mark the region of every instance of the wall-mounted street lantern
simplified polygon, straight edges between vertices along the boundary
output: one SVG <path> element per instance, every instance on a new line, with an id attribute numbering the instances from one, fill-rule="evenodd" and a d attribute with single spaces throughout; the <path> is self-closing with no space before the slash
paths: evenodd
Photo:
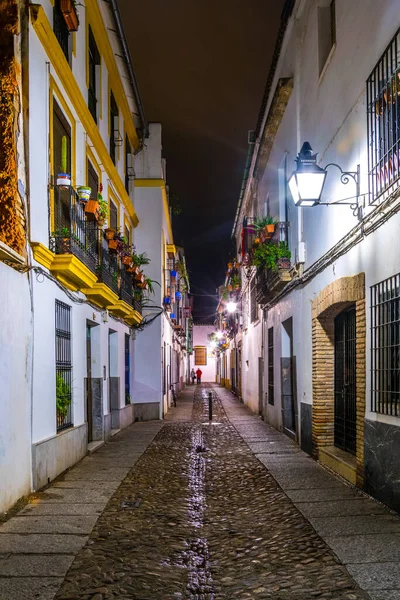
<path id="1" fill-rule="evenodd" d="M 330 163 L 324 168 L 317 166 L 317 153 L 314 155 L 309 142 L 305 142 L 302 147 L 295 161 L 297 166 L 290 178 L 288 183 L 294 202 L 298 206 L 311 207 L 317 205 L 345 204 L 350 205 L 354 215 L 362 220 L 362 208 L 359 203 L 360 193 L 360 166 L 357 165 L 357 171 L 343 171 L 341 167 L 335 163 Z M 348 184 L 351 178 L 356 185 L 356 194 L 354 197 L 336 201 L 328 202 L 321 202 L 321 197 L 327 173 L 327 169 L 331 166 L 338 168 L 341 174 L 340 181 L 344 184 Z"/>

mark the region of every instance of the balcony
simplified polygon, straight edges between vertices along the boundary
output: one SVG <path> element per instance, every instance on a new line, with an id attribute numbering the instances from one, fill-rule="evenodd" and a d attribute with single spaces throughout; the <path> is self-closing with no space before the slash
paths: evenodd
<path id="1" fill-rule="evenodd" d="M 280 266 L 278 265 L 276 270 L 266 269 L 258 269 L 256 276 L 256 301 L 260 304 L 265 304 L 269 302 L 282 291 L 282 290 L 292 278 L 290 272 L 290 265 L 286 266 Z"/>

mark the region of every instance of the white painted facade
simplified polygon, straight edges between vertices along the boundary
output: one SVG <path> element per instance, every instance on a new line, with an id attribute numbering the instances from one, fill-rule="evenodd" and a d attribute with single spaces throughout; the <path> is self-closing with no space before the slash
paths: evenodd
<path id="1" fill-rule="evenodd" d="M 110 4 L 99 0 L 88 0 L 84 7 L 79 5 L 79 30 L 69 35 L 69 64 L 53 31 L 54 2 L 44 0 L 30 8 L 29 21 L 16 42 L 24 41 L 27 53 L 24 58 L 25 88 L 29 103 L 29 119 L 21 123 L 18 141 L 20 189 L 27 189 L 29 201 L 29 221 L 28 273 L 23 275 L 0 261 L 1 278 L 5 292 L 0 299 L 0 376 L 2 383 L 0 410 L 0 511 L 6 510 L 23 495 L 46 484 L 85 455 L 89 442 L 102 443 L 118 430 L 138 419 L 161 418 L 168 410 L 171 393 L 162 380 L 162 346 L 175 351 L 181 365 L 180 388 L 185 383 L 187 365 L 185 345 L 174 331 L 174 324 L 163 310 L 162 295 L 167 244 L 173 245 L 161 155 L 161 126 L 153 125 L 145 140 L 146 150 L 142 150 L 135 128 L 148 129 L 139 106 L 140 99 L 131 78 Z M 56 102 L 71 132 L 71 162 L 72 188 L 88 184 L 88 159 L 96 171 L 104 199 L 117 206 L 117 226 L 129 235 L 138 252 L 147 252 L 151 262 L 144 269 L 145 274 L 160 283 L 150 301 L 163 312 L 149 327 L 135 333 L 131 326 L 139 317 L 119 312 L 122 296 L 111 301 L 110 307 L 91 301 L 90 290 L 93 283 L 71 284 L 71 275 L 97 278 L 78 258 L 65 277 L 55 272 L 51 241 L 55 227 L 52 221 L 56 173 L 52 171 L 53 107 Z M 57 430 L 56 391 L 56 301 L 61 301 L 69 309 L 72 390 L 71 427 Z M 90 24 L 98 49 L 101 63 L 96 67 L 97 125 L 88 111 L 88 28 Z M 114 122 L 116 146 L 114 166 L 110 155 L 110 90 L 114 94 L 119 116 Z M 126 137 L 136 155 L 127 181 Z M 89 415 L 87 384 L 89 375 L 92 382 L 92 403 L 97 413 Z M 26 179 L 22 142 L 25 126 L 28 159 Z M 158 312 L 144 307 L 144 316 Z M 135 311 L 125 303 L 123 310 Z M 126 365 L 129 348 L 130 369 Z"/>
<path id="2" fill-rule="evenodd" d="M 209 335 L 215 332 L 215 327 L 211 325 L 199 325 L 195 324 L 193 328 L 193 355 L 191 356 L 190 369 L 194 368 L 195 372 L 199 368 L 202 372 L 202 382 L 216 382 L 216 357 L 209 344 Z M 204 348 L 206 352 L 206 356 L 207 364 L 196 364 L 196 348 Z"/>
<path id="3" fill-rule="evenodd" d="M 397 242 L 400 220 L 396 195 L 397 182 L 393 189 L 393 215 L 373 232 L 368 219 L 385 202 L 383 196 L 373 206 L 368 203 L 368 146 L 366 82 L 400 25 L 399 6 L 395 0 L 355 0 L 351 2 L 336 0 L 336 40 L 322 69 L 319 58 L 319 43 L 323 34 L 318 22 L 319 11 L 331 3 L 314 0 L 297 0 L 287 25 L 266 104 L 260 115 L 260 126 L 249 170 L 245 193 L 238 210 L 238 218 L 235 234 L 238 251 L 241 247 L 242 222 L 244 217 L 269 213 L 280 221 L 285 221 L 285 196 L 287 204 L 288 236 L 292 264 L 300 278 L 295 286 L 296 276 L 288 292 L 265 306 L 265 313 L 258 306 L 258 317 L 252 324 L 249 317 L 250 283 L 256 269 L 242 269 L 242 300 L 243 322 L 225 355 L 228 366 L 224 375 L 230 380 L 225 385 L 235 385 L 229 371 L 230 354 L 241 347 L 241 385 L 238 393 L 252 410 L 260 414 L 277 429 L 283 429 L 282 416 L 281 359 L 292 355 L 296 361 L 296 376 L 295 437 L 302 443 L 301 418 L 302 404 L 313 405 L 312 332 L 312 302 L 325 287 L 341 278 L 365 273 L 366 325 L 366 421 L 400 427 L 400 418 L 371 411 L 371 307 L 370 290 L 372 286 L 400 272 Z M 304 141 L 309 141 L 314 152 L 318 152 L 318 164 L 323 167 L 329 163 L 337 163 L 345 171 L 355 171 L 360 164 L 360 186 L 364 228 L 348 205 L 296 207 L 285 182 L 295 168 L 294 160 Z M 263 173 L 256 169 L 264 150 L 261 133 L 273 108 L 274 96 L 281 80 L 292 78 L 293 89 L 281 115 L 279 125 L 268 141 L 268 153 Z M 356 192 L 354 182 L 344 185 L 340 182 L 339 171 L 332 167 L 328 171 L 322 199 L 330 202 L 354 196 Z M 273 328 L 274 356 L 274 405 L 268 401 L 268 328 Z M 259 357 L 264 360 L 264 375 L 259 379 Z M 318 270 L 316 261 L 325 262 Z M 305 260 L 301 257 L 305 242 Z"/>

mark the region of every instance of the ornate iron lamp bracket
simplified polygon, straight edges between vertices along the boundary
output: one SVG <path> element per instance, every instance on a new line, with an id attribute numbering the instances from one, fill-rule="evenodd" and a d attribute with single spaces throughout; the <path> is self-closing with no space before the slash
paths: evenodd
<path id="1" fill-rule="evenodd" d="M 326 165 L 325 170 L 332 166 L 337 168 L 340 172 L 340 180 L 342 184 L 347 185 L 352 180 L 356 186 L 356 195 L 342 200 L 327 202 L 318 202 L 322 205 L 333 205 L 338 204 L 349 205 L 355 217 L 356 216 L 360 222 L 363 217 L 362 211 L 363 207 L 360 202 L 360 165 L 357 165 L 357 171 L 344 171 L 337 163 L 330 163 Z"/>

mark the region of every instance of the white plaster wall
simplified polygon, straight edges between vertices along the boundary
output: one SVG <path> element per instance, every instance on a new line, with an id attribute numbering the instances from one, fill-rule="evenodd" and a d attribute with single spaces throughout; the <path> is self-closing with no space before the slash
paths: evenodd
<path id="1" fill-rule="evenodd" d="M 207 382 L 215 382 L 216 378 L 216 358 L 212 353 L 209 344 L 208 336 L 215 331 L 215 327 L 207 325 L 195 325 L 193 329 L 193 349 L 197 346 L 205 346 L 207 349 L 207 365 L 197 365 L 195 362 L 195 352 L 191 357 L 191 368 L 193 367 L 196 371 L 198 367 L 202 372 L 202 381 Z"/>
<path id="2" fill-rule="evenodd" d="M 32 320 L 28 276 L 20 273 L 0 262 L 0 279 L 2 283 L 2 293 L 0 297 L 0 380 L 1 384 L 0 403 L 0 513 L 8 508 L 22 496 L 30 491 L 31 477 L 31 449 L 30 445 L 31 427 L 31 381 L 32 359 Z"/>

